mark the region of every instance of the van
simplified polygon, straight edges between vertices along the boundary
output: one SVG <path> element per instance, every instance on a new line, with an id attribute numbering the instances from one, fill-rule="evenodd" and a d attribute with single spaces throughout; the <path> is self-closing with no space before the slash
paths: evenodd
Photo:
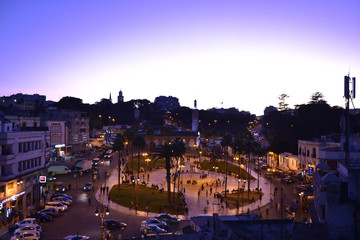
<path id="1" fill-rule="evenodd" d="M 67 168 L 68 167 L 61 165 L 57 165 L 59 166 L 50 166 L 47 170 L 49 175 L 54 176 L 52 175 L 61 174 L 67 174 L 71 173 L 71 170 Z"/>
<path id="2" fill-rule="evenodd" d="M 92 161 L 86 160 L 85 161 L 81 161 L 76 164 L 75 169 L 76 172 L 81 172 L 81 173 L 85 172 L 89 172 L 92 168 Z"/>

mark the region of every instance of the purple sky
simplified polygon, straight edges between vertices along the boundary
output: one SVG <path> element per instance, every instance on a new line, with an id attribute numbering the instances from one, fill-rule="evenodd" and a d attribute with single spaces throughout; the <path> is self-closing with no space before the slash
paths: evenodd
<path id="1" fill-rule="evenodd" d="M 360 80 L 360 1 L 353 0 L 295 1 L 280 0 L 276 1 L 214 1 L 210 0 L 152 1 L 145 0 L 129 1 L 94 1 L 86 0 L 69 1 L 20 1 L 2 0 L 0 6 L 0 97 L 20 92 L 27 94 L 37 93 L 46 95 L 47 99 L 57 101 L 66 95 L 81 98 L 86 103 L 93 103 L 109 96 L 110 91 L 115 101 L 119 90 L 123 91 L 125 101 L 145 98 L 152 101 L 159 95 L 178 97 L 181 105 L 191 107 L 196 97 L 200 109 L 215 107 L 233 107 L 261 115 L 265 107 L 271 105 L 278 106 L 278 96 L 283 93 L 290 94 L 289 105 L 307 103 L 312 93 L 320 91 L 331 105 L 344 105 L 343 92 L 343 76 L 349 73 Z M 355 99 L 355 107 L 360 106 Z"/>

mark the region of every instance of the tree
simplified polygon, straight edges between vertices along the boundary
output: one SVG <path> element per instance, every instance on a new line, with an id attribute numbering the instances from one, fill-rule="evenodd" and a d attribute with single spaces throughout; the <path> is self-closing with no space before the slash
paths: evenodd
<path id="1" fill-rule="evenodd" d="M 68 97 L 63 97 L 60 101 L 55 104 L 58 108 L 64 109 L 81 110 L 83 109 L 83 100 L 78 98 L 72 97 L 66 96 Z"/>
<path id="2" fill-rule="evenodd" d="M 136 148 L 138 152 L 138 164 L 137 175 L 137 179 L 139 182 L 140 163 L 140 151 L 144 149 L 146 146 L 146 142 L 143 136 L 138 134 L 134 137 L 133 143 L 132 141 L 132 146 Z"/>
<path id="3" fill-rule="evenodd" d="M 114 142 L 112 146 L 113 151 L 118 151 L 118 184 L 118 194 L 120 194 L 120 178 L 121 170 L 120 165 L 121 159 L 120 161 L 121 155 L 121 151 L 124 150 L 124 139 L 122 135 L 121 134 L 117 134 L 114 140 Z"/>
<path id="4" fill-rule="evenodd" d="M 229 135 L 225 135 L 222 140 L 221 142 L 221 146 L 222 146 L 226 155 L 225 166 L 225 196 L 226 198 L 227 190 L 227 186 L 228 166 L 228 147 L 232 145 L 232 137 Z"/>
<path id="5" fill-rule="evenodd" d="M 312 100 L 308 103 L 311 104 L 327 104 L 327 103 L 324 99 L 324 98 L 323 94 L 319 92 L 314 92 L 316 93 L 313 93 L 310 99 Z"/>
<path id="6" fill-rule="evenodd" d="M 165 158 L 166 170 L 166 179 L 167 183 L 168 201 L 170 207 L 172 205 L 171 198 L 171 175 L 170 171 L 171 167 L 171 159 L 174 155 L 173 147 L 172 144 L 166 143 L 164 144 L 166 145 L 161 145 L 161 146 L 158 152 L 155 156 L 158 158 Z"/>
<path id="7" fill-rule="evenodd" d="M 125 133 L 124 134 L 124 135 L 126 138 L 128 142 L 129 147 L 130 147 L 132 163 L 132 177 L 134 173 L 134 164 L 133 153 L 133 149 L 132 144 L 136 135 L 137 130 L 135 126 L 131 126 L 133 127 L 126 129 Z"/>
<path id="8" fill-rule="evenodd" d="M 280 100 L 279 105 L 279 110 L 282 111 L 289 110 L 288 104 L 285 102 L 286 98 L 290 98 L 288 97 L 290 96 L 284 93 L 282 94 L 277 98 Z"/>
<path id="9" fill-rule="evenodd" d="M 177 162 L 176 167 L 176 171 L 179 175 L 177 174 L 175 174 L 174 183 L 174 193 L 175 191 L 176 176 L 177 178 L 178 176 L 180 180 L 180 173 L 177 168 L 178 168 L 179 164 L 179 162 L 182 157 L 185 153 L 186 152 L 186 148 L 185 144 L 181 139 L 179 136 L 172 141 L 173 153 L 173 158 L 174 156 Z M 179 191 L 179 181 L 178 183 L 178 193 Z"/>

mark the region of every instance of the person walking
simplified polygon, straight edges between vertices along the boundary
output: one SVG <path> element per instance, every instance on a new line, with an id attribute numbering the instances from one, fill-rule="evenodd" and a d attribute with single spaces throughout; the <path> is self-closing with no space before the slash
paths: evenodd
<path id="1" fill-rule="evenodd" d="M 109 190 L 109 186 L 107 186 L 106 188 L 106 192 L 108 195 Z"/>

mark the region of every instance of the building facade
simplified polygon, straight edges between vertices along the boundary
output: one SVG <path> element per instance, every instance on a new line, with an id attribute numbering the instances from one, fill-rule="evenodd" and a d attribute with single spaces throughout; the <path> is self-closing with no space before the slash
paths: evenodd
<path id="1" fill-rule="evenodd" d="M 44 125 L 47 126 L 50 124 L 58 124 L 56 128 L 57 133 L 54 132 L 53 137 L 58 136 L 58 140 L 63 137 L 65 138 L 65 152 L 77 152 L 85 149 L 89 141 L 90 134 L 89 119 L 86 113 L 78 111 L 62 109 L 49 109 L 44 117 Z M 65 130 L 61 128 L 63 122 L 64 122 Z M 55 125 L 54 126 L 54 131 L 55 129 Z"/>
<path id="2" fill-rule="evenodd" d="M 39 178 L 46 165 L 46 156 L 48 151 L 49 139 L 47 128 L 39 127 L 25 130 L 18 128 L 12 128 L 16 124 L 6 121 L 0 122 L 1 127 L 0 136 L 0 203 L 2 220 L 11 219 L 16 212 L 23 212 L 24 216 L 30 211 L 38 206 L 41 200 L 40 195 L 42 191 L 42 187 L 39 182 Z"/>
<path id="3" fill-rule="evenodd" d="M 300 163 L 297 156 L 290 153 L 284 152 L 286 153 L 283 153 L 279 154 L 279 168 L 284 170 L 287 171 L 287 170 L 296 171 L 300 169 Z"/>
<path id="4" fill-rule="evenodd" d="M 26 94 L 19 93 L 9 96 L 4 96 L 0 98 L 0 105 L 15 110 L 28 111 L 32 111 L 36 110 L 37 107 L 45 106 L 46 104 L 46 96 L 37 94 L 30 95 Z"/>

